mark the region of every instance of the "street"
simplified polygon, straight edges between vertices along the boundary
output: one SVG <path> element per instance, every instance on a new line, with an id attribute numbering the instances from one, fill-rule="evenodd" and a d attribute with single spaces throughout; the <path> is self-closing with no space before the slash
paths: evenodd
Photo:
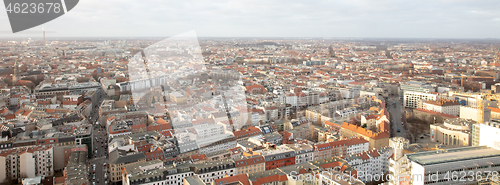
<path id="1" fill-rule="evenodd" d="M 405 119 L 405 115 L 402 113 L 404 112 L 403 105 L 398 96 L 394 96 L 387 99 L 387 110 L 390 114 L 391 120 L 391 137 L 407 137 L 406 130 L 407 127 L 403 124 L 407 124 L 403 120 Z M 395 105 L 393 104 L 396 103 Z"/>
<path id="2" fill-rule="evenodd" d="M 100 104 L 95 106 L 90 115 L 90 119 L 89 120 L 93 126 L 92 137 L 92 157 L 89 161 L 89 172 L 90 170 L 89 178 L 93 183 L 101 185 L 108 184 L 104 182 L 108 179 L 105 179 L 105 173 L 107 173 L 107 169 L 108 165 L 104 168 L 104 163 L 108 164 L 107 151 L 107 146 L 108 140 L 107 133 L 104 127 L 100 123 L 96 124 L 98 120 L 99 116 L 98 112 Z M 94 168 L 94 163 L 95 165 L 95 171 Z M 102 103 L 102 99 L 101 101 L 99 103 Z"/>

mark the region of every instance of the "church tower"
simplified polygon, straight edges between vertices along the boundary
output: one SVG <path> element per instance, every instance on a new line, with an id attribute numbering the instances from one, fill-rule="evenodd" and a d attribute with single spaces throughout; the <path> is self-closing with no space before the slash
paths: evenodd
<path id="1" fill-rule="evenodd" d="M 14 67 L 14 72 L 12 80 L 14 84 L 15 83 L 19 80 L 18 77 L 19 79 L 18 75 L 19 75 L 18 63 L 16 60 Z"/>
<path id="2" fill-rule="evenodd" d="M 329 54 L 328 55 L 330 56 L 327 56 L 331 58 L 335 57 L 335 53 L 332 46 L 330 45 L 328 49 Z"/>
<path id="3" fill-rule="evenodd" d="M 414 66 L 412 62 L 410 62 L 409 67 L 409 74 L 408 72 L 409 76 L 412 76 L 414 71 Z"/>

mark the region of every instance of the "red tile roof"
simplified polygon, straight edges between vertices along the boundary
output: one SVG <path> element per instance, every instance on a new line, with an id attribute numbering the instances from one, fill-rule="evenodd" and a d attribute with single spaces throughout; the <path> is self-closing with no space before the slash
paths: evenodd
<path id="1" fill-rule="evenodd" d="M 191 156 L 190 156 L 192 161 L 194 162 L 207 160 L 207 156 L 204 154 L 196 154 Z"/>
<path id="2" fill-rule="evenodd" d="M 257 135 L 262 134 L 262 131 L 258 128 L 253 126 L 249 126 L 247 129 L 243 130 L 241 130 L 233 132 L 234 136 L 238 139 L 242 138 L 249 137 Z"/>
<path id="3" fill-rule="evenodd" d="M 487 107 L 489 110 L 490 108 L 492 112 L 500 113 L 500 108 Z"/>
<path id="4" fill-rule="evenodd" d="M 370 130 L 360 127 L 356 126 L 356 125 L 345 122 L 344 123 L 342 126 L 342 128 L 355 132 L 364 136 L 367 137 L 374 139 L 389 138 L 390 136 L 389 132 L 387 131 L 380 132 L 376 133 Z"/>

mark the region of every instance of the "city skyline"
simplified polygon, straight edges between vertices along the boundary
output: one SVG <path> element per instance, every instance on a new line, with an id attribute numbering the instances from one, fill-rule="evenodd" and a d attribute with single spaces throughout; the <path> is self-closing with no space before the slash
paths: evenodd
<path id="1" fill-rule="evenodd" d="M 312 37 L 357 38 L 499 38 L 500 20 L 500 13 L 496 10 L 500 7 L 500 3 L 495 1 L 421 1 L 417 2 L 379 1 L 375 2 L 367 1 L 342 1 L 331 2 L 327 1 L 302 3 L 298 2 L 265 1 L 235 2 L 224 1 L 207 3 L 194 1 L 182 2 L 167 2 L 153 1 L 140 3 L 123 1 L 113 1 L 99 2 L 93 1 L 81 1 L 72 11 L 50 22 L 16 34 L 12 34 L 6 13 L 0 13 L 0 24 L 2 28 L 0 34 L 1 38 L 36 36 L 37 32 L 43 30 L 48 30 L 48 37 L 167 37 L 193 30 L 201 37 Z M 98 2 L 102 7 L 95 6 Z"/>

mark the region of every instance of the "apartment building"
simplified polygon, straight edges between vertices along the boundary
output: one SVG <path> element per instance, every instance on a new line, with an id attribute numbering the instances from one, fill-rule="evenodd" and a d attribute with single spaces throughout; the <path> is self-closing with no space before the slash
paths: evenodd
<path id="1" fill-rule="evenodd" d="M 118 153 L 120 152 L 119 150 L 115 150 L 109 154 L 110 174 L 110 179 L 108 179 L 112 182 L 118 182 L 122 181 L 122 169 L 130 165 L 141 162 L 145 162 L 146 161 L 146 157 L 145 155 L 141 153 L 128 155 Z"/>
<path id="2" fill-rule="evenodd" d="M 265 171 L 265 160 L 263 156 L 254 156 L 246 157 L 242 156 L 241 158 L 237 159 L 234 160 L 236 167 L 236 174 L 246 174 L 260 172 Z"/>
<path id="3" fill-rule="evenodd" d="M 438 93 L 432 92 L 427 93 L 421 92 L 409 91 L 405 91 L 404 94 L 404 99 L 403 103 L 404 107 L 411 108 L 422 108 L 423 104 L 423 102 L 431 100 L 434 101 L 436 101 L 438 96 Z"/>
<path id="4" fill-rule="evenodd" d="M 364 152 L 369 150 L 369 142 L 366 140 L 362 138 L 351 138 L 343 140 L 342 140 L 325 143 L 319 144 L 314 145 L 314 160 L 319 160 L 326 159 L 334 157 L 340 157 L 350 155 L 355 153 L 359 153 Z"/>
<path id="5" fill-rule="evenodd" d="M 410 82 L 406 82 L 406 84 L 401 84 L 399 90 L 400 99 L 403 99 L 404 97 L 404 93 L 407 91 L 420 92 L 427 93 L 431 92 L 435 92 L 435 91 L 431 84 L 424 83 L 412 81 L 408 81 Z"/>
<path id="6" fill-rule="evenodd" d="M 204 138 L 212 136 L 215 136 L 220 134 L 224 134 L 224 127 L 223 125 L 213 124 L 199 124 L 201 125 L 196 125 L 193 127 L 195 130 L 198 138 Z"/>
<path id="7" fill-rule="evenodd" d="M 352 117 L 356 115 L 358 111 L 355 107 L 350 107 L 348 108 L 336 111 L 336 115 L 337 113 L 340 117 L 344 118 L 348 118 Z"/>
<path id="8" fill-rule="evenodd" d="M 8 183 L 7 182 L 8 179 L 12 179 L 31 178 L 39 176 L 52 176 L 54 173 L 54 160 L 53 147 L 45 145 L 46 146 L 28 147 L 20 148 L 4 150 L 0 151 L 0 169 L 5 169 L 4 173 L 0 173 L 0 182 Z"/>
<path id="9" fill-rule="evenodd" d="M 295 93 L 287 93 L 286 96 L 285 101 L 286 99 L 286 103 L 291 105 L 292 107 L 296 107 L 297 105 L 297 97 Z"/>
<path id="10" fill-rule="evenodd" d="M 213 135 L 209 137 L 206 137 L 196 141 L 197 145 L 198 143 L 199 153 L 208 153 L 235 148 L 237 144 L 236 142 L 236 138 L 231 134 L 221 134 L 217 135 Z"/>
<path id="11" fill-rule="evenodd" d="M 278 149 L 267 149 L 256 151 L 257 152 L 258 152 L 264 157 L 265 161 L 265 170 L 270 170 L 286 166 L 295 164 L 295 151 L 294 151 L 283 146 L 280 146 L 276 148 Z"/>
<path id="12" fill-rule="evenodd" d="M 236 166 L 233 160 L 223 160 L 221 161 L 204 163 L 196 164 L 190 164 L 195 175 L 197 175 L 203 182 L 208 184 L 212 182 L 213 180 L 223 178 L 226 176 L 233 176 L 237 174 Z"/>
<path id="13" fill-rule="evenodd" d="M 366 182 L 376 181 L 374 177 L 377 176 L 381 176 L 386 173 L 389 169 L 389 157 L 393 154 L 393 150 L 390 148 L 384 148 L 380 149 L 368 151 L 362 153 L 358 153 L 347 156 L 344 157 L 344 160 L 353 168 L 357 170 L 357 176 L 361 181 Z"/>
<path id="14" fill-rule="evenodd" d="M 459 116 L 460 112 L 460 104 L 455 100 L 444 99 L 440 99 L 436 101 L 427 101 L 423 103 L 423 109 L 437 112 L 455 116 Z"/>
<path id="15" fill-rule="evenodd" d="M 191 170 L 192 166 L 190 166 L 185 163 L 184 164 L 165 166 L 164 168 L 152 169 L 144 170 L 137 166 L 124 168 L 121 181 L 123 185 L 141 185 L 146 184 L 151 185 L 155 184 L 156 185 L 181 185 L 185 183 L 184 178 L 194 177 L 194 172 Z"/>
<path id="16" fill-rule="evenodd" d="M 295 151 L 295 164 L 305 163 L 310 162 L 314 160 L 314 147 L 308 144 L 287 144 L 283 146 Z"/>

